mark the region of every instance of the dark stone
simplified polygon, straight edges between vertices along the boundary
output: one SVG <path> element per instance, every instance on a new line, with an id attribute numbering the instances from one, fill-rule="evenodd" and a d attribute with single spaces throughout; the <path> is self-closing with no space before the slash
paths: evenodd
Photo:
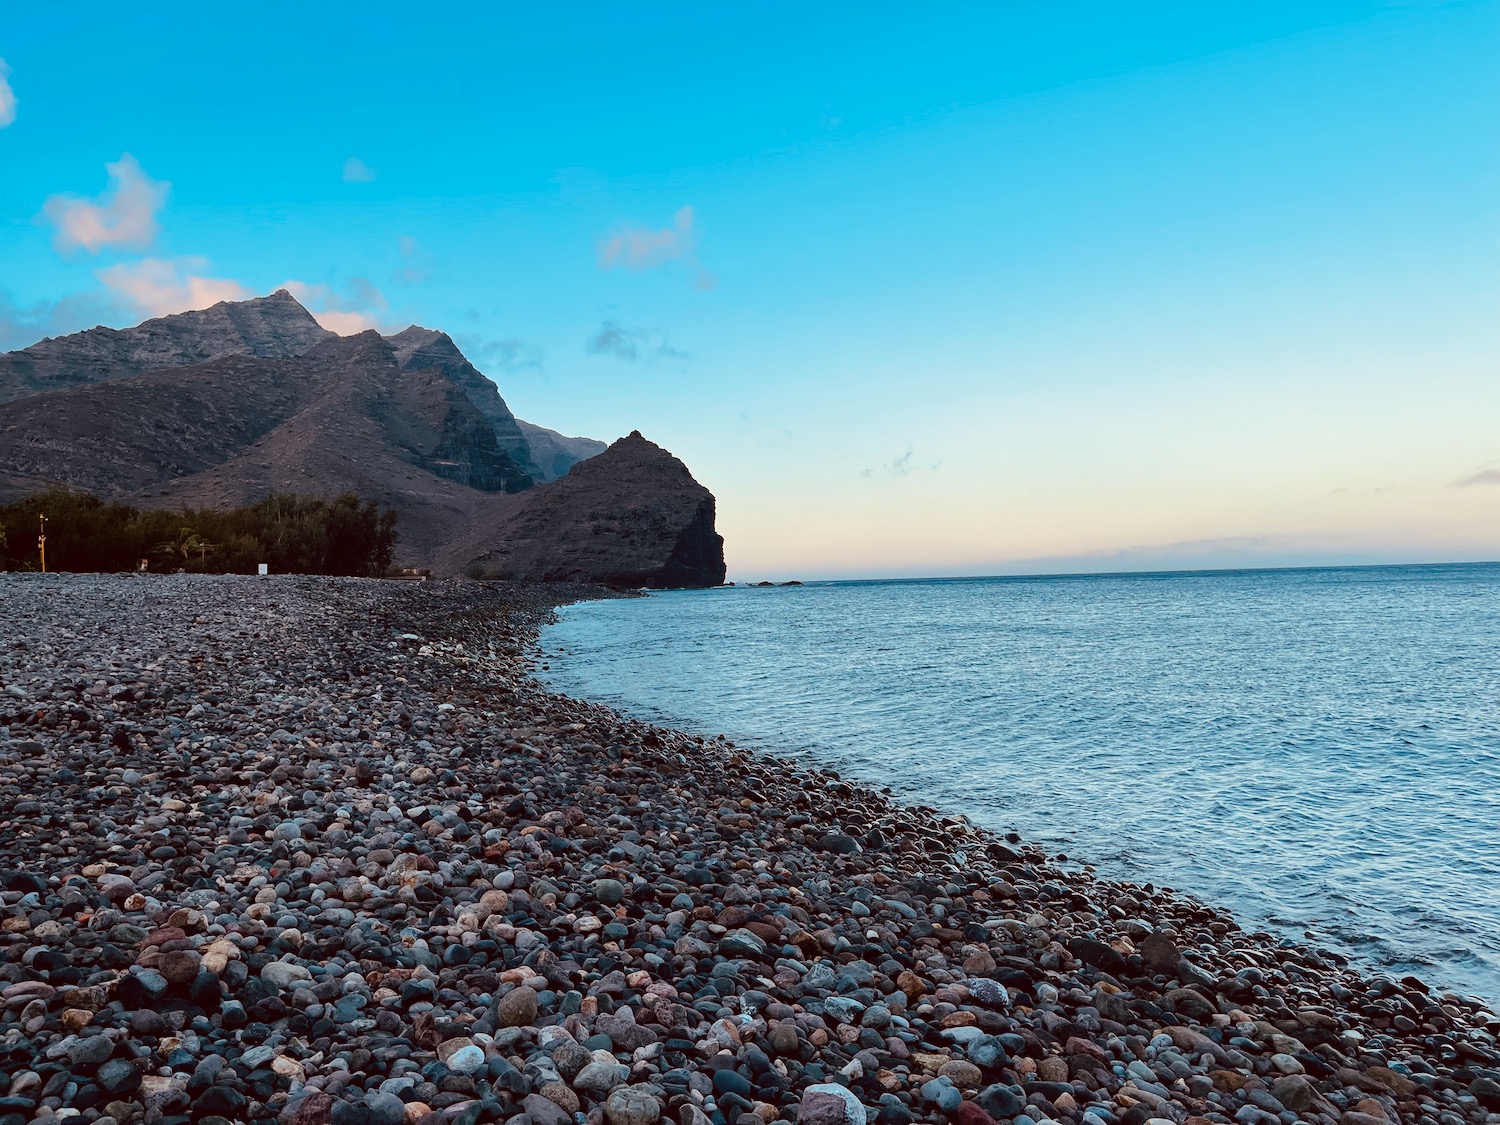
<path id="1" fill-rule="evenodd" d="M 232 1119 L 238 1117 L 248 1102 L 245 1094 L 231 1087 L 223 1085 L 216 1085 L 210 1087 L 197 1097 L 193 1103 L 194 1112 L 200 1116 L 212 1114 Z"/>
<path id="2" fill-rule="evenodd" d="M 993 1119 L 1008 1119 L 1024 1112 L 1025 1104 L 1024 1098 L 1016 1094 L 1009 1086 L 997 1083 L 980 1091 L 973 1101 Z"/>
<path id="3" fill-rule="evenodd" d="M 1068 943 L 1070 953 L 1084 963 L 1098 968 L 1111 975 L 1121 975 L 1128 971 L 1128 963 L 1123 955 L 1105 943 L 1089 938 L 1076 938 Z"/>
<path id="4" fill-rule="evenodd" d="M 123 1059 L 113 1059 L 100 1066 L 96 1076 L 96 1082 L 106 1093 L 115 1098 L 132 1093 L 141 1086 L 142 1078 L 141 1071 L 130 1061 Z"/>

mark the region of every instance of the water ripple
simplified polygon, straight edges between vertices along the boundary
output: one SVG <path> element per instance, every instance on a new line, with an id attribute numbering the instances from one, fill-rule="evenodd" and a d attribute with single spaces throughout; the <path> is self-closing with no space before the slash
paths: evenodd
<path id="1" fill-rule="evenodd" d="M 1495 1000 L 1500 993 L 1500 565 L 1476 565 L 1194 574 L 810 584 L 804 587 L 683 592 L 570 607 L 544 637 L 554 686 L 649 717 L 808 757 L 908 797 L 1075 852 L 1109 876 L 1163 882 L 1234 909 L 1252 923 L 1338 950 L 1353 959 Z"/>

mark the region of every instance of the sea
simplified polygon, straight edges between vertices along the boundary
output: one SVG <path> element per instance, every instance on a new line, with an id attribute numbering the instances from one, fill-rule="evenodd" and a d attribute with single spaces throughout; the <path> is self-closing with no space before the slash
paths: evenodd
<path id="1" fill-rule="evenodd" d="M 1437 988 L 1500 1002 L 1500 564 L 1477 564 L 848 582 L 670 592 L 569 606 L 543 634 L 541 678 L 555 689 L 644 718 L 823 765 L 995 830 L 1013 831 L 1108 877 L 1167 886 L 1235 912 L 1242 925 L 1342 954 L 1366 969 L 1397 977 L 1411 972 Z"/>

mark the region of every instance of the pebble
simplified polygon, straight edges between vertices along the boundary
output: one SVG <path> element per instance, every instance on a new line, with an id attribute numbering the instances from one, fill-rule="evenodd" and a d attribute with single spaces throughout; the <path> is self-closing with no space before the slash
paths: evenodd
<path id="1" fill-rule="evenodd" d="M 528 677 L 536 630 L 558 600 L 600 591 L 456 582 L 410 584 L 338 579 L 1 575 L 0 644 L 0 1125 L 243 1121 L 263 1125 L 657 1125 L 911 1125 L 1246 1123 L 1489 1125 L 1500 1110 L 1500 1018 L 1466 998 L 1356 972 L 1332 957 L 1241 930 L 1232 917 L 1157 887 L 1107 882 L 1042 852 L 818 770 L 552 695 Z"/>

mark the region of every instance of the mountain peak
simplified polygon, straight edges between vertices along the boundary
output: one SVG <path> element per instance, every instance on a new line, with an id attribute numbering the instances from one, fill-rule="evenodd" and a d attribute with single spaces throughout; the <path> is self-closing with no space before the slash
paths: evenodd
<path id="1" fill-rule="evenodd" d="M 21 350 L 0 355 L 0 402 L 44 392 L 124 379 L 150 371 L 202 363 L 230 356 L 285 358 L 300 355 L 335 335 L 322 327 L 289 291 L 281 289 L 265 297 L 221 302 L 208 308 L 161 316 L 124 329 L 100 327 L 42 341 Z"/>

